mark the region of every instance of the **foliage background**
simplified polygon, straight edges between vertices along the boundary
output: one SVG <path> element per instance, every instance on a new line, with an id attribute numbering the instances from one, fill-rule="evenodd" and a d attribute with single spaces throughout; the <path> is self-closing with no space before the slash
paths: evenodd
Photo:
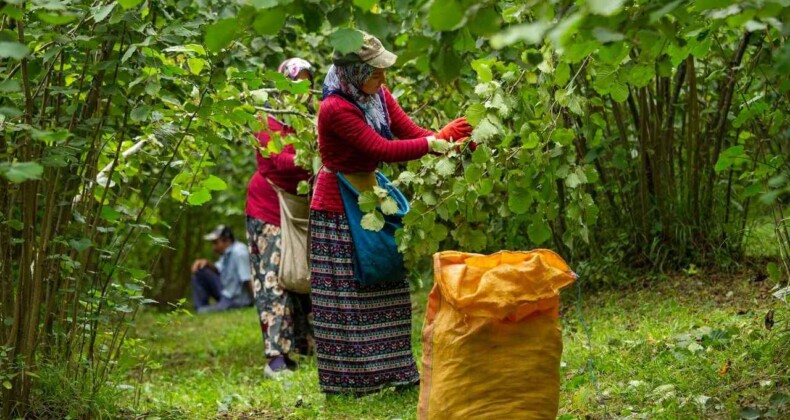
<path id="1" fill-rule="evenodd" d="M 370 1 L 254 0 L 250 1 L 124 0 L 113 1 L 17 0 L 0 3 L 0 130 L 0 277 L 2 281 L 0 348 L 4 416 L 27 412 L 41 371 L 75 385 L 65 393 L 98 399 L 112 374 L 133 320 L 142 305 L 177 303 L 188 289 L 188 265 L 194 257 L 208 253 L 199 236 L 218 222 L 231 223 L 242 238 L 244 186 L 254 166 L 252 133 L 260 129 L 256 114 L 264 106 L 308 112 L 307 104 L 294 96 L 310 92 L 306 84 L 289 82 L 273 71 L 282 59 L 297 54 L 317 64 L 320 82 L 333 48 L 352 50 L 361 42 L 357 28 L 376 34 L 401 57 L 389 83 L 401 103 L 420 124 L 435 129 L 462 113 L 475 125 L 476 150 L 467 148 L 386 169 L 413 198 L 413 210 L 399 239 L 418 286 L 429 268 L 427 256 L 439 249 L 460 248 L 481 253 L 506 248 L 552 247 L 560 251 L 595 285 L 626 281 L 629 269 L 660 271 L 699 266 L 734 267 L 744 261 L 744 244 L 754 222 L 774 221 L 780 255 L 764 267 L 774 283 L 787 285 L 789 237 L 785 212 L 788 196 L 788 71 L 790 64 L 787 0 L 607 1 Z M 301 136 L 282 140 L 295 143 L 306 166 L 316 167 L 312 121 L 295 114 L 280 115 L 297 128 Z M 283 145 L 274 141 L 270 153 Z"/>

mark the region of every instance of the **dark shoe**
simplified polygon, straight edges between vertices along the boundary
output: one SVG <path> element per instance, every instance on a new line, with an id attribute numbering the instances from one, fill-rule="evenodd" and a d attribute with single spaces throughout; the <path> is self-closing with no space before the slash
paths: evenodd
<path id="1" fill-rule="evenodd" d="M 287 362 L 287 358 L 283 356 L 278 356 L 269 360 L 267 364 L 264 369 L 264 376 L 270 379 L 274 379 L 281 376 L 292 373 L 288 368 Z"/>

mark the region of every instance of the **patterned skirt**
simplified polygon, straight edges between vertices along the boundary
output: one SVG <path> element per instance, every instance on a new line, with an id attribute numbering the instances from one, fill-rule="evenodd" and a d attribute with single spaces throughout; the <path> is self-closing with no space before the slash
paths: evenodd
<path id="1" fill-rule="evenodd" d="M 407 281 L 370 286 L 363 286 L 354 279 L 353 264 L 353 244 L 347 218 L 344 213 L 311 211 L 311 268 L 313 315 L 320 387 L 323 392 L 329 394 L 343 393 L 361 395 L 378 391 L 387 386 L 411 385 L 419 382 L 419 376 L 412 353 L 411 340 L 411 324 L 412 318 L 409 289 Z"/>
<path id="2" fill-rule="evenodd" d="M 294 353 L 305 355 L 312 354 L 314 347 L 313 334 L 311 322 L 311 304 L 309 295 L 292 292 L 282 289 L 279 285 L 278 280 L 281 251 L 281 232 L 280 227 L 266 223 L 258 219 L 247 216 L 247 237 L 253 277 L 253 287 L 263 339 L 265 355 L 269 358 Z"/>

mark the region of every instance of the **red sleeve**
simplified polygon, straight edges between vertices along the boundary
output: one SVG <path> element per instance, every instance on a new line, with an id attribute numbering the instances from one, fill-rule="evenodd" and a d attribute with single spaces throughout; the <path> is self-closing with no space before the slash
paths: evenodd
<path id="1" fill-rule="evenodd" d="M 395 136 L 400 139 L 404 139 L 430 136 L 436 134 L 432 132 L 416 125 L 403 110 L 392 95 L 386 88 L 382 88 L 383 90 L 387 108 L 390 118 L 390 129 Z"/>
<path id="2" fill-rule="evenodd" d="M 371 127 L 365 123 L 363 113 L 352 105 L 342 100 L 325 100 L 321 109 L 319 117 L 319 125 L 325 125 L 331 130 L 333 135 L 342 139 L 350 145 L 356 148 L 374 160 L 384 162 L 402 162 L 417 159 L 428 153 L 429 149 L 427 139 L 419 135 L 412 139 L 396 141 L 391 141 L 381 136 Z"/>
<path id="3" fill-rule="evenodd" d="M 297 168 L 294 162 L 295 156 L 295 150 L 292 145 L 285 145 L 283 149 L 280 153 L 271 153 L 268 157 L 264 157 L 258 153 L 259 159 L 267 160 L 279 170 L 288 170 Z M 257 133 L 256 136 L 262 148 L 266 148 L 271 138 L 270 132 L 264 130 Z M 271 131 L 279 132 L 282 136 L 286 134 L 282 129 L 283 128 L 277 129 L 276 128 Z M 269 168 L 262 167 L 260 160 L 259 162 L 259 170 L 268 170 Z"/>

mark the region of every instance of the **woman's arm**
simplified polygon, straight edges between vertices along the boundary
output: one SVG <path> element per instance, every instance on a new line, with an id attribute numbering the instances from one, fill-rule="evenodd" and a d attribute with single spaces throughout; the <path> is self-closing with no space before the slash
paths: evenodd
<path id="1" fill-rule="evenodd" d="M 390 129 L 395 136 L 400 139 L 404 139 L 430 136 L 436 134 L 428 130 L 420 127 L 412 121 L 408 115 L 403 110 L 389 91 L 383 87 L 384 95 L 388 112 L 390 116 Z"/>
<path id="2" fill-rule="evenodd" d="M 287 170 L 296 169 L 297 167 L 294 162 L 295 158 L 295 153 L 292 146 L 288 145 L 279 153 L 272 153 L 270 156 L 271 161 L 272 161 L 277 169 L 283 170 Z"/>
<path id="3" fill-rule="evenodd" d="M 332 101 L 327 100 L 323 104 L 319 118 L 319 130 L 323 127 L 331 131 L 332 135 L 341 138 L 350 145 L 370 156 L 372 160 L 387 162 L 399 162 L 417 159 L 429 152 L 428 138 L 432 133 L 425 131 L 420 131 L 421 134 L 407 140 L 391 141 L 381 136 L 365 122 L 362 112 L 352 105 L 342 100 Z"/>

